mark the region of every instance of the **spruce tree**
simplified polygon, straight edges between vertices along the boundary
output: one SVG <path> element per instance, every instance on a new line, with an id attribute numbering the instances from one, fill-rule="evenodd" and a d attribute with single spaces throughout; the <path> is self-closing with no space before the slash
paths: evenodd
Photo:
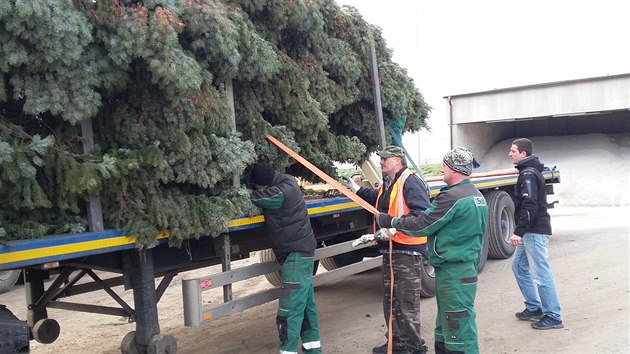
<path id="1" fill-rule="evenodd" d="M 0 2 L 0 201 L 0 241 L 87 230 L 86 203 L 89 193 L 98 193 L 102 200 L 105 226 L 138 235 L 138 247 L 152 247 L 159 232 L 169 230 L 171 244 L 179 245 L 184 238 L 204 234 L 218 235 L 227 229 L 229 219 L 258 212 L 249 202 L 247 189 L 232 186 L 233 176 L 242 176 L 257 158 L 268 159 L 277 167 L 311 180 L 315 177 L 264 140 L 267 134 L 272 134 L 326 172 L 334 175 L 334 162 L 358 162 L 378 148 L 368 56 L 370 40 L 376 43 L 385 125 L 406 112 L 405 132 L 425 128 L 429 108 L 407 72 L 394 62 L 378 27 L 366 23 L 354 7 L 339 7 L 333 0 L 7 0 Z M 81 123 L 91 119 L 96 148 L 88 154 L 83 154 Z M 225 85 L 229 79 L 233 84 L 236 127 L 232 121 Z"/>

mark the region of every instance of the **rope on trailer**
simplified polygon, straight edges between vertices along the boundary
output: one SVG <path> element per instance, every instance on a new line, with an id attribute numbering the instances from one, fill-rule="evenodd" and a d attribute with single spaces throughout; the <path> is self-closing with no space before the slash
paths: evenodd
<path id="1" fill-rule="evenodd" d="M 343 185 L 329 176 L 297 153 L 271 135 L 267 135 L 267 139 L 284 151 L 286 153 L 295 159 L 305 167 L 338 190 L 343 194 L 376 216 L 378 213 L 377 209 L 358 196 Z M 392 325 L 393 298 L 394 286 L 394 276 L 392 264 L 392 253 L 393 247 L 391 237 L 389 240 L 389 252 L 390 284 L 390 307 L 388 323 L 388 353 L 392 353 L 393 347 L 392 338 L 393 340 Z"/>

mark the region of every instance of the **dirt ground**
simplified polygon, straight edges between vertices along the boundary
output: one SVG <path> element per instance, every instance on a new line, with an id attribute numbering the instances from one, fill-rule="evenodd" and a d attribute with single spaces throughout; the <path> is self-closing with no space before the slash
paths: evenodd
<path id="1" fill-rule="evenodd" d="M 510 268 L 510 260 L 490 260 L 481 274 L 476 304 L 481 353 L 630 353 L 629 328 L 629 265 L 630 207 L 560 208 L 551 211 L 554 232 L 549 251 L 561 302 L 565 328 L 560 330 L 538 331 L 531 329 L 529 322 L 517 321 L 513 314 L 524 307 Z M 179 353 L 277 353 L 277 336 L 274 319 L 277 303 L 273 302 L 194 328 L 184 327 L 181 294 L 181 280 L 216 273 L 215 267 L 178 275 L 159 304 L 160 332 L 176 336 Z M 385 330 L 380 299 L 379 270 L 376 269 L 316 288 L 322 332 L 322 342 L 325 353 L 371 353 L 371 348 L 385 342 Z M 31 353 L 119 353 L 121 337 L 136 327 L 120 318 L 50 309 L 49 317 L 57 319 L 61 326 L 61 337 L 51 345 L 31 343 Z M 432 352 L 435 299 L 422 299 L 422 318 L 423 334 Z M 5 304 L 20 318 L 25 319 L 24 290 L 20 287 L 0 296 L 0 303 Z M 260 277 L 235 286 L 235 298 L 270 286 Z M 76 302 L 114 304 L 105 293 L 94 293 L 75 297 Z M 221 292 L 203 299 L 214 304 L 221 301 Z M 128 291 L 123 297 L 131 303 L 131 295 Z"/>

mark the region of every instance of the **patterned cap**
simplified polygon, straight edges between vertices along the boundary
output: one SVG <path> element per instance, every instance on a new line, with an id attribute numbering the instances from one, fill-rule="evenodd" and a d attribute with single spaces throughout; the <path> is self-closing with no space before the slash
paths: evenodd
<path id="1" fill-rule="evenodd" d="M 473 163 L 474 159 L 472 153 L 469 149 L 462 147 L 457 147 L 450 151 L 445 154 L 443 161 L 448 167 L 455 171 L 463 174 L 468 176 L 472 173 Z"/>
<path id="2" fill-rule="evenodd" d="M 395 146 L 391 145 L 386 147 L 383 151 L 380 151 L 376 153 L 378 156 L 387 158 L 390 157 L 398 157 L 404 160 L 404 151 L 402 148 Z"/>

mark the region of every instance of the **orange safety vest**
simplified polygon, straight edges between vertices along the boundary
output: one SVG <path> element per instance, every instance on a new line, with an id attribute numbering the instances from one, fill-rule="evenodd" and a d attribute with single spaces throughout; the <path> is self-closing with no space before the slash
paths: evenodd
<path id="1" fill-rule="evenodd" d="M 408 168 L 406 168 L 391 188 L 391 192 L 389 202 L 388 214 L 394 217 L 400 217 L 409 213 L 410 210 L 405 200 L 403 190 L 404 184 L 406 180 L 412 173 Z M 427 237 L 425 236 L 417 237 L 409 236 L 399 231 L 397 231 L 391 239 L 395 242 L 408 245 L 423 244 L 427 243 Z M 378 206 L 379 200 L 384 190 L 384 184 L 381 184 L 378 195 L 377 194 L 376 206 Z M 374 223 L 374 232 L 378 226 Z"/>

